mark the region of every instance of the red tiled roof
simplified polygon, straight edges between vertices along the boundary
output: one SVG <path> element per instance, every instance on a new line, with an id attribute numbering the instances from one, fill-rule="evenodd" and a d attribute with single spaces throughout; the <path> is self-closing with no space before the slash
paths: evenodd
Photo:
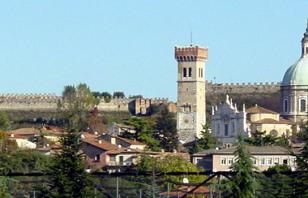
<path id="1" fill-rule="evenodd" d="M 269 114 L 280 114 L 278 113 L 273 111 L 259 106 L 254 106 L 256 107 L 252 107 L 247 109 L 247 113 L 254 114 L 262 113 Z"/>
<path id="2" fill-rule="evenodd" d="M 114 137 L 122 140 L 132 145 L 145 145 L 145 144 L 140 142 L 136 140 L 132 140 L 124 138 L 118 136 L 114 136 Z"/>
<path id="3" fill-rule="evenodd" d="M 18 128 L 20 129 L 13 130 L 8 132 L 9 134 L 22 135 L 34 135 L 39 134 L 39 130 L 35 128 Z"/>
<path id="4" fill-rule="evenodd" d="M 118 147 L 104 140 L 100 140 L 96 139 L 96 136 L 86 133 L 84 133 L 85 137 L 82 141 L 86 143 L 102 149 L 108 151 L 110 150 L 114 150 L 118 148 Z"/>

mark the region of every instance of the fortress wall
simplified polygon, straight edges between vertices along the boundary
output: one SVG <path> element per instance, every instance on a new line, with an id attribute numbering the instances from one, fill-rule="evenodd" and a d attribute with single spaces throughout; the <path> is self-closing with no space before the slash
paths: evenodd
<path id="1" fill-rule="evenodd" d="M 99 104 L 97 106 L 99 111 L 105 111 L 109 112 L 116 111 L 121 111 L 128 112 L 129 110 L 129 104 L 132 100 L 133 99 L 123 98 L 115 98 L 110 100 L 110 102 L 105 102 L 107 101 L 103 98 L 101 98 Z"/>
<path id="2" fill-rule="evenodd" d="M 255 83 L 217 83 L 207 82 L 206 85 L 206 93 L 209 94 L 218 94 L 237 93 L 272 93 L 279 92 L 280 88 L 280 84 L 279 82 L 275 82 Z"/>
<path id="3" fill-rule="evenodd" d="M 13 111 L 23 110 L 42 111 L 57 111 L 58 102 L 63 98 L 54 94 L 0 94 L 0 110 Z M 241 94 L 250 93 L 277 93 L 280 89 L 280 83 L 276 82 L 256 83 L 218 83 L 206 82 L 206 93 L 210 95 L 211 94 L 218 94 L 237 93 Z M 99 110 L 108 112 L 117 111 L 128 112 L 131 107 L 132 109 L 131 103 L 137 102 L 134 107 L 138 109 L 148 108 L 149 104 L 168 104 L 169 102 L 167 98 L 161 98 L 143 99 L 139 101 L 134 99 L 124 98 L 112 98 L 108 103 L 106 98 L 101 98 L 98 107 Z"/>

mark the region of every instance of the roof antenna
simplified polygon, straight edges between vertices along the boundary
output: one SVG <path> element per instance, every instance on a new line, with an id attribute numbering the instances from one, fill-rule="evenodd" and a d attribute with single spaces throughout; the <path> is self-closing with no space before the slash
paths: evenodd
<path id="1" fill-rule="evenodd" d="M 190 44 L 192 47 L 193 43 L 192 30 L 192 28 L 190 28 Z"/>

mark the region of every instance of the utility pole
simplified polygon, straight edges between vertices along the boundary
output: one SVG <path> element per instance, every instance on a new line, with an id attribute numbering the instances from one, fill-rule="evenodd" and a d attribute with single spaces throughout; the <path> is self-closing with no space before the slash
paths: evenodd
<path id="1" fill-rule="evenodd" d="M 117 176 L 116 178 L 116 198 L 120 198 L 119 193 L 119 180 Z"/>

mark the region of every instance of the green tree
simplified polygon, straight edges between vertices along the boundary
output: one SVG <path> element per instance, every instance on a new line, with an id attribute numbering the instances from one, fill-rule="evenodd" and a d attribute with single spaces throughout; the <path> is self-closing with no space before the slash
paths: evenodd
<path id="1" fill-rule="evenodd" d="M 197 172 L 202 171 L 202 170 L 198 168 L 193 164 L 187 160 L 182 157 L 178 156 L 167 156 L 162 159 L 146 156 L 142 158 L 141 159 L 139 163 L 138 162 L 137 170 L 141 172 L 151 172 L 158 173 L 179 172 Z M 205 178 L 204 176 L 190 175 L 183 175 L 179 176 L 164 176 L 164 180 L 168 180 L 172 183 L 182 183 L 184 177 L 188 179 L 190 183 L 195 183 L 202 182 Z"/>
<path id="2" fill-rule="evenodd" d="M 123 122 L 126 124 L 134 127 L 136 132 L 135 134 L 131 134 L 130 132 L 127 132 L 123 134 L 123 137 L 131 139 L 135 139 L 144 143 L 147 145 L 148 149 L 155 151 L 159 151 L 161 149 L 160 144 L 160 142 L 156 139 L 154 137 L 154 130 L 145 119 L 138 117 L 132 116 L 134 117 L 130 117 L 127 121 Z"/>
<path id="3" fill-rule="evenodd" d="M 0 112 L 0 130 L 6 131 L 9 130 L 10 126 L 10 122 L 8 117 L 6 113 L 4 112 Z"/>
<path id="4" fill-rule="evenodd" d="M 228 187 L 230 191 L 229 197 L 244 198 L 251 198 L 255 197 L 255 191 L 258 185 L 257 180 L 256 182 L 254 171 L 257 169 L 253 166 L 252 157 L 244 144 L 243 139 L 240 135 L 238 138 L 238 143 L 235 152 L 234 151 L 235 161 L 231 166 L 231 170 L 234 174 L 231 181 L 229 182 L 228 183 Z"/>
<path id="5" fill-rule="evenodd" d="M 294 194 L 293 183 L 294 182 L 292 177 L 286 173 L 291 172 L 291 168 L 286 165 L 276 165 L 272 167 L 271 167 L 266 171 L 263 173 L 258 174 L 258 180 L 260 183 L 260 193 L 262 197 L 273 198 L 285 198 L 290 197 Z"/>
<path id="6" fill-rule="evenodd" d="M 191 149 L 189 149 L 189 152 L 192 153 L 200 152 L 200 151 L 209 149 L 214 148 L 219 145 L 220 145 L 220 143 L 217 139 L 217 138 L 213 136 L 210 132 L 210 127 L 208 124 L 204 124 L 206 125 L 203 125 L 203 129 L 201 132 L 201 137 L 196 139 L 195 143 Z"/>
<path id="7" fill-rule="evenodd" d="M 93 96 L 89 87 L 85 84 L 80 83 L 77 87 L 70 85 L 64 87 L 64 90 L 62 94 L 62 102 L 59 107 L 60 107 L 59 110 L 64 116 L 66 120 L 66 127 L 69 129 L 75 128 L 79 130 L 85 130 L 87 127 L 87 117 L 90 112 L 94 107 L 94 105 L 98 103 L 98 100 Z"/>
<path id="8" fill-rule="evenodd" d="M 67 122 L 66 125 L 66 133 L 64 133 L 60 139 L 61 147 L 61 152 L 55 156 L 54 161 L 49 170 L 51 176 L 50 179 L 52 184 L 48 194 L 51 197 L 89 197 L 89 189 L 92 185 L 90 175 L 85 172 L 85 165 L 82 156 L 80 152 L 82 143 L 80 135 L 80 131 L 86 127 L 86 118 L 91 109 L 92 109 L 96 103 L 95 97 L 92 95 L 90 90 L 86 84 L 80 84 L 76 87 L 72 86 L 66 86 L 63 93 L 63 104 L 60 110 L 66 117 Z"/>
<path id="9" fill-rule="evenodd" d="M 163 148 L 167 151 L 172 151 L 177 149 L 178 147 L 178 138 L 176 126 L 176 121 L 175 117 L 173 113 L 169 112 L 168 108 L 164 108 L 160 113 L 157 118 L 156 125 L 156 136 L 155 138 L 159 140 Z"/>
<path id="10" fill-rule="evenodd" d="M 289 143 L 288 140 L 285 135 L 279 136 L 270 134 L 266 134 L 266 131 L 261 132 L 257 130 L 252 134 L 252 136 L 247 138 L 246 137 L 244 141 L 249 144 L 255 146 L 271 146 L 269 145 L 278 146 L 289 147 Z"/>
<path id="11" fill-rule="evenodd" d="M 113 94 L 113 98 L 124 98 L 125 96 L 124 92 L 116 91 L 118 92 L 114 92 Z"/>
<path id="12" fill-rule="evenodd" d="M 308 121 L 301 129 L 300 133 L 298 135 L 300 138 L 305 144 L 301 151 L 297 156 L 297 162 L 298 170 L 302 171 L 298 178 L 297 177 L 296 193 L 298 196 L 299 197 L 308 197 Z"/>

